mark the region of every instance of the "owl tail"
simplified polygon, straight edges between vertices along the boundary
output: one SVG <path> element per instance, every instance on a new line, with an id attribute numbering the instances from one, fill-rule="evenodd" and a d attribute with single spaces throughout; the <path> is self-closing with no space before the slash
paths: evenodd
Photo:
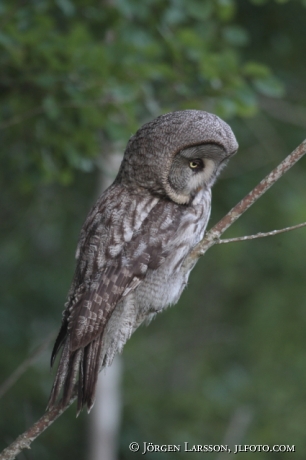
<path id="1" fill-rule="evenodd" d="M 77 395 L 78 402 L 77 405 L 77 416 L 86 404 L 89 413 L 94 404 L 97 382 L 101 364 L 102 334 L 83 348 L 71 352 L 70 346 L 69 333 L 65 336 L 60 332 L 54 347 L 51 360 L 51 367 L 60 348 L 63 348 L 58 368 L 47 407 L 47 410 L 51 410 L 55 405 L 60 393 L 63 387 L 63 396 L 59 403 L 61 407 L 65 407 L 74 395 Z"/>

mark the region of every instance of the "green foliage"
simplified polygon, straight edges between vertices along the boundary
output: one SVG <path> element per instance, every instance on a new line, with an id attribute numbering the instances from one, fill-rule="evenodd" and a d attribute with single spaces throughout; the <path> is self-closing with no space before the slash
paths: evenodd
<path id="1" fill-rule="evenodd" d="M 74 268 L 73 256 L 80 228 L 97 190 L 102 156 L 110 147 L 125 145 L 131 134 L 145 121 L 170 110 L 196 108 L 212 111 L 229 120 L 238 138 L 240 150 L 214 189 L 212 224 L 216 222 L 274 166 L 306 136 L 300 114 L 305 108 L 305 1 L 171 0 L 108 0 L 102 4 L 89 0 L 46 0 L 19 2 L 3 0 L 0 4 L 0 129 L 1 136 L 0 177 L 2 188 L 0 196 L 1 246 L 0 259 L 1 307 L 0 311 L 1 375 L 3 381 L 59 323 L 61 312 Z M 264 240 L 214 247 L 197 266 L 179 305 L 156 318 L 149 328 L 140 328 L 128 343 L 124 351 L 123 421 L 120 436 L 120 460 L 136 458 L 128 449 L 129 442 L 221 444 L 236 414 L 244 410 L 251 422 L 238 444 L 296 444 L 295 459 L 304 460 L 305 447 L 305 307 L 305 229 L 295 233 Z M 278 228 L 305 220 L 305 161 L 301 161 L 228 232 L 229 237 Z M 1 449 L 41 415 L 45 408 L 53 377 L 49 370 L 49 353 L 45 353 L 1 400 L 0 443 Z M 86 459 L 86 414 L 75 420 L 73 407 L 35 442 L 29 458 L 45 460 L 68 457 Z M 269 111 L 276 99 L 286 98 L 285 110 Z M 257 453 L 257 459 L 266 459 L 266 453 Z"/>
<path id="2" fill-rule="evenodd" d="M 254 114 L 256 107 L 256 91 L 273 96 L 281 95 L 281 84 L 269 73 L 260 77 L 254 75 L 250 67 L 247 75 L 243 70 L 239 49 L 248 43 L 249 35 L 244 27 L 234 23 L 236 7 L 235 1 L 154 1 L 120 1 L 106 3 L 102 8 L 92 1 L 57 1 L 45 0 L 38 2 L 29 2 L 17 8 L 13 2 L 3 1 L 0 13 L 0 66 L 1 70 L 0 83 L 1 97 L 0 126 L 7 155 L 7 166 L 23 190 L 56 180 L 65 185 L 70 182 L 76 169 L 88 172 L 94 168 L 96 156 L 100 153 L 100 129 L 105 138 L 110 140 L 127 139 L 143 119 L 167 110 L 188 107 L 207 108 L 226 118 L 236 115 L 244 116 Z"/>

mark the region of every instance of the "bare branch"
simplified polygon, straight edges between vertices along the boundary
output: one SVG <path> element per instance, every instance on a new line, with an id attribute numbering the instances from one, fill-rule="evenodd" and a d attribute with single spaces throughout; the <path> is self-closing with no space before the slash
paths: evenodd
<path id="1" fill-rule="evenodd" d="M 275 230 L 268 232 L 260 232 L 256 234 L 252 235 L 245 236 L 227 239 L 220 239 L 215 241 L 216 244 L 220 244 L 236 242 L 244 241 L 249 240 L 271 236 L 282 233 L 287 232 L 304 227 L 306 226 L 306 222 L 295 225 L 277 230 Z"/>
<path id="2" fill-rule="evenodd" d="M 200 241 L 186 258 L 183 267 L 187 269 L 193 266 L 200 256 L 204 255 L 206 251 L 220 240 L 220 236 L 253 204 L 283 175 L 300 159 L 306 154 L 306 140 L 305 140 L 289 155 L 269 174 L 248 194 L 233 208 L 211 229 L 206 234 L 204 238 Z"/>
<path id="3" fill-rule="evenodd" d="M 27 369 L 38 357 L 47 347 L 51 341 L 53 341 L 55 334 L 53 331 L 47 338 L 29 357 L 24 360 L 6 380 L 1 384 L 0 389 L 0 400 L 6 392 L 10 389 L 23 374 Z"/>
<path id="4" fill-rule="evenodd" d="M 306 139 L 301 144 L 245 197 L 208 232 L 202 240 L 191 252 L 185 260 L 184 264 L 184 268 L 193 266 L 199 257 L 205 253 L 209 248 L 215 244 L 219 243 L 221 235 L 261 196 L 306 153 Z M 31 443 L 61 415 L 72 403 L 76 397 L 76 391 L 72 397 L 68 404 L 64 407 L 57 406 L 52 410 L 44 414 L 34 425 L 21 435 L 8 447 L 0 454 L 0 460 L 13 460 L 17 454 L 26 448 L 30 448 Z"/>
<path id="5" fill-rule="evenodd" d="M 75 388 L 74 392 L 70 400 L 65 407 L 61 407 L 60 403 L 55 407 L 51 410 L 47 412 L 35 423 L 26 431 L 24 433 L 17 437 L 15 441 L 9 446 L 2 451 L 0 455 L 0 460 L 12 460 L 24 449 L 30 449 L 31 443 L 51 425 L 75 400 L 77 395 L 77 388 Z"/>

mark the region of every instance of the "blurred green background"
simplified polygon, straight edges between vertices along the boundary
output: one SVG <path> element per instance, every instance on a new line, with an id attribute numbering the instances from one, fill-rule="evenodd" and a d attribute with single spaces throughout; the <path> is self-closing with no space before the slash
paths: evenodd
<path id="1" fill-rule="evenodd" d="M 0 4 L 0 178 L 1 182 L 0 205 L 1 236 L 0 263 L 1 302 L 0 317 L 0 374 L 2 382 L 60 325 L 61 313 L 74 269 L 74 253 L 81 226 L 98 193 L 101 171 L 108 174 L 107 162 L 112 152 L 122 152 L 127 141 L 140 125 L 162 113 L 178 109 L 193 108 L 214 112 L 226 119 L 236 133 L 240 149 L 214 188 L 211 226 L 306 137 L 306 1 L 170 0 L 13 0 L 2 0 Z M 142 457 L 129 451 L 128 444 L 132 441 L 162 444 L 223 444 L 234 429 L 241 444 L 296 444 L 296 453 L 255 453 L 257 459 L 304 459 L 306 450 L 306 338 L 305 277 L 306 229 L 254 241 L 213 246 L 192 272 L 189 284 L 177 306 L 158 316 L 149 327 L 140 328 L 128 342 L 123 352 L 122 415 L 117 459 L 126 460 Z M 306 220 L 306 158 L 288 173 L 226 233 L 226 237 L 245 235 L 296 224 Z M 44 412 L 54 375 L 49 370 L 50 345 L 0 401 L 0 449 L 4 447 L 29 426 Z M 88 459 L 88 417 L 85 412 L 76 420 L 73 406 L 18 459 Z M 147 458 L 185 458 L 186 453 L 147 454 Z M 249 454 L 239 454 L 237 458 L 248 458 Z M 210 458 L 217 460 L 219 454 L 210 454 Z"/>

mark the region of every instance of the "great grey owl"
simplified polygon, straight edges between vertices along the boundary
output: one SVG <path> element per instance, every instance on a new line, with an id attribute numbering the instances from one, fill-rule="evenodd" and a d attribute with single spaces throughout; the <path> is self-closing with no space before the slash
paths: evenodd
<path id="1" fill-rule="evenodd" d="M 221 170 L 239 146 L 230 127 L 216 115 L 196 110 L 183 110 L 163 115 L 144 125 L 129 140 L 119 172 L 114 182 L 100 197 L 90 212 L 82 228 L 76 254 L 77 266 L 63 315 L 62 325 L 53 349 L 51 364 L 62 347 L 62 352 L 48 407 L 53 408 L 63 386 L 62 406 L 68 403 L 78 379 L 78 413 L 85 404 L 89 411 L 93 405 L 98 374 L 103 367 L 110 365 L 116 353 L 121 351 L 128 338 L 144 321 L 148 322 L 160 311 L 177 302 L 187 282 L 190 270 L 186 272 L 181 265 L 191 250 L 203 237 L 211 211 L 211 188 Z"/>

